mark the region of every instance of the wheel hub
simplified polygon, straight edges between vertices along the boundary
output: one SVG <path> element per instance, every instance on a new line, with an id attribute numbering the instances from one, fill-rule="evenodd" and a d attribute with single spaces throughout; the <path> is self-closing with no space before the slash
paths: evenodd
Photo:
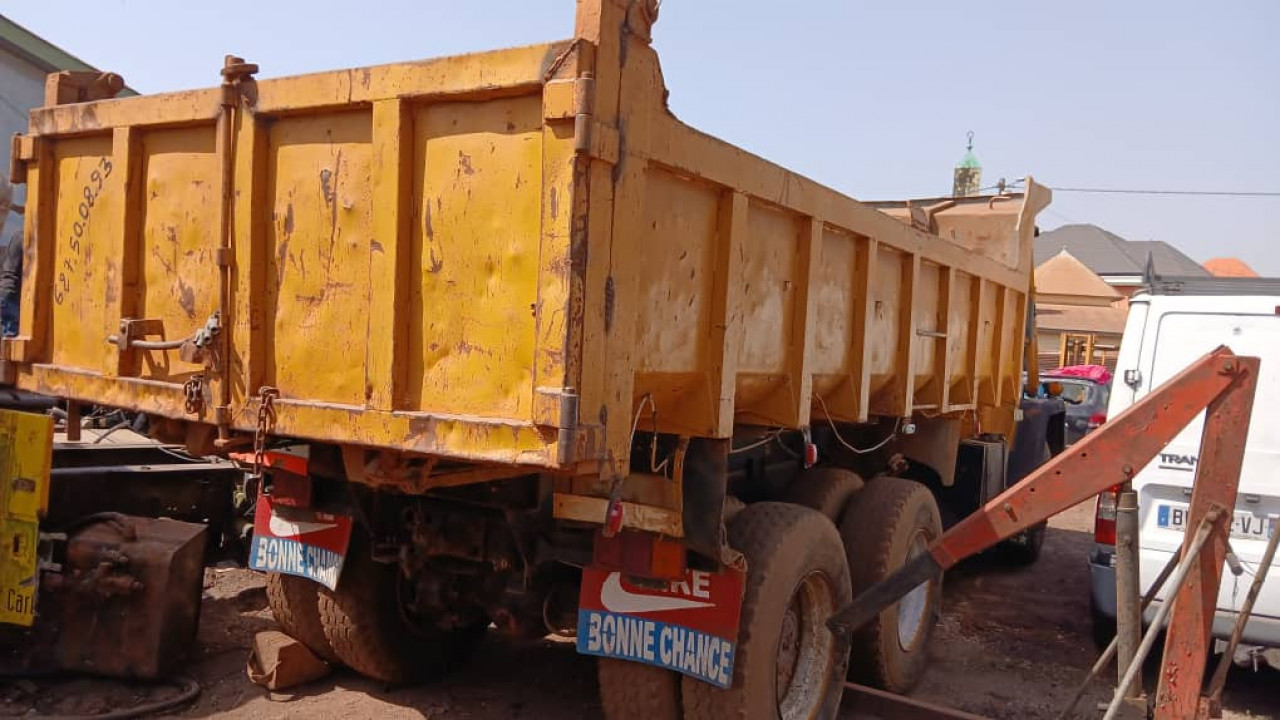
<path id="1" fill-rule="evenodd" d="M 777 693 L 778 715 L 783 720 L 809 718 L 820 705 L 836 659 L 834 655 L 835 639 L 825 624 L 834 612 L 833 594 L 829 581 L 825 575 L 815 572 L 803 578 L 793 593 L 780 627 L 777 657 Z"/>
<path id="2" fill-rule="evenodd" d="M 899 646 L 904 650 L 911 650 L 918 642 L 926 625 L 932 581 L 928 581 L 917 586 L 900 599 L 897 604 L 897 632 Z M 922 529 L 917 531 L 912 538 L 911 545 L 906 558 L 907 562 L 926 552 L 928 547 L 928 539 Z"/>

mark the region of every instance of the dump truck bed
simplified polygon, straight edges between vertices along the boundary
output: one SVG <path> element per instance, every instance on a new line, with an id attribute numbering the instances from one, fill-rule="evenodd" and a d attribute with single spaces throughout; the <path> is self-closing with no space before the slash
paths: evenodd
<path id="1" fill-rule="evenodd" d="M 275 391 L 273 434 L 485 464 L 506 464 L 568 472 L 624 472 L 634 423 L 676 434 L 724 439 L 741 423 L 785 427 L 970 410 L 1010 419 L 1018 397 L 1035 215 L 1048 193 L 1031 182 L 1027 194 L 872 207 L 684 125 L 667 110 L 658 59 L 640 32 L 620 41 L 580 16 L 574 40 L 472 55 L 257 81 L 233 60 L 222 88 L 58 105 L 33 110 L 29 133 L 15 139 L 13 179 L 29 184 L 20 336 L 3 341 L 9 376 L 24 389 L 221 428 L 224 438 L 256 429 L 263 388 Z M 159 349 L 186 338 L 186 349 Z"/>

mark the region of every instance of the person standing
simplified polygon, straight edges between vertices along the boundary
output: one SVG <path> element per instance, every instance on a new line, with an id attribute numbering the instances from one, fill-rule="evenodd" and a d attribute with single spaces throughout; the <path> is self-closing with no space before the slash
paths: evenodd
<path id="1" fill-rule="evenodd" d="M 20 230 L 11 235 L 9 241 L 0 253 L 0 334 L 6 337 L 14 336 L 18 334 L 19 307 L 21 291 L 23 255 L 24 251 L 22 231 Z"/>

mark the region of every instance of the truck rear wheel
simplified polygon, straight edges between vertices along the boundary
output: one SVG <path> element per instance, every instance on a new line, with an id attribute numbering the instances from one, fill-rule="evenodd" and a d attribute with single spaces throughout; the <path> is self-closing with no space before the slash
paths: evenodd
<path id="1" fill-rule="evenodd" d="M 834 467 L 809 468 L 799 474 L 790 482 L 783 501 L 808 507 L 817 511 L 827 517 L 834 523 L 838 523 L 846 505 L 850 497 L 864 486 L 862 478 L 854 472 Z"/>
<path id="2" fill-rule="evenodd" d="M 600 658 L 597 665 L 601 699 L 606 720 L 681 720 L 680 677 L 676 672 L 659 667 L 623 660 Z"/>
<path id="3" fill-rule="evenodd" d="M 838 534 L 830 521 L 813 510 L 788 503 L 763 502 L 746 506 L 727 529 L 731 546 L 745 555 L 748 568 L 731 689 L 723 690 L 689 677 L 682 677 L 682 699 L 685 720 L 709 720 L 733 718 L 752 720 L 835 717 L 840 700 L 849 656 L 847 642 L 829 631 L 826 624 L 832 613 L 851 602 L 848 569 Z"/>
<path id="4" fill-rule="evenodd" d="M 270 572 L 267 578 L 266 591 L 269 606 L 277 622 L 285 633 L 299 641 L 319 657 L 332 665 L 341 663 L 327 639 L 320 618 L 318 606 L 319 593 L 321 586 L 306 578 Z"/>
<path id="5" fill-rule="evenodd" d="M 363 543 L 357 543 L 354 537 L 336 590 L 321 589 L 318 601 L 318 609 L 325 636 L 336 655 L 344 664 L 363 675 L 387 683 L 404 683 L 420 681 L 441 674 L 463 659 L 483 636 L 489 622 L 477 623 L 460 629 L 445 631 L 426 622 L 413 622 L 400 601 L 399 567 L 392 564 L 381 564 L 374 561 Z"/>
<path id="6" fill-rule="evenodd" d="M 998 544 L 995 549 L 999 557 L 1009 564 L 1016 565 L 1031 565 L 1037 561 L 1041 553 L 1047 530 L 1047 522 L 1042 522 Z"/>
<path id="7" fill-rule="evenodd" d="M 938 506 L 929 490 L 916 482 L 891 476 L 879 476 L 872 480 L 847 509 L 840 527 L 849 564 L 854 596 L 875 585 L 901 567 L 907 560 L 927 551 L 927 545 L 940 536 L 942 531 Z M 941 577 L 916 588 L 853 634 L 850 679 L 897 693 L 906 693 L 918 683 L 924 672 L 928 646 L 940 605 Z"/>

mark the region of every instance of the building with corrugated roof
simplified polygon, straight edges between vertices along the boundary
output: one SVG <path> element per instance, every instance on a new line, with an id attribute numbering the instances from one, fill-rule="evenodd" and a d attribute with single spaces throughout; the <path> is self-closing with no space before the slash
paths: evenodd
<path id="1" fill-rule="evenodd" d="M 1123 296 L 1120 304 L 1127 307 L 1127 298 L 1144 286 L 1149 272 L 1161 277 L 1207 277 L 1211 274 L 1201 265 L 1171 245 L 1162 241 L 1132 241 L 1092 224 L 1070 224 L 1042 234 L 1035 241 L 1034 256 L 1037 267 L 1065 250 Z"/>
<path id="2" fill-rule="evenodd" d="M 1258 273 L 1240 259 L 1232 257 L 1214 258 L 1203 263 L 1204 268 L 1212 275 L 1216 277 L 1259 277 Z"/>

